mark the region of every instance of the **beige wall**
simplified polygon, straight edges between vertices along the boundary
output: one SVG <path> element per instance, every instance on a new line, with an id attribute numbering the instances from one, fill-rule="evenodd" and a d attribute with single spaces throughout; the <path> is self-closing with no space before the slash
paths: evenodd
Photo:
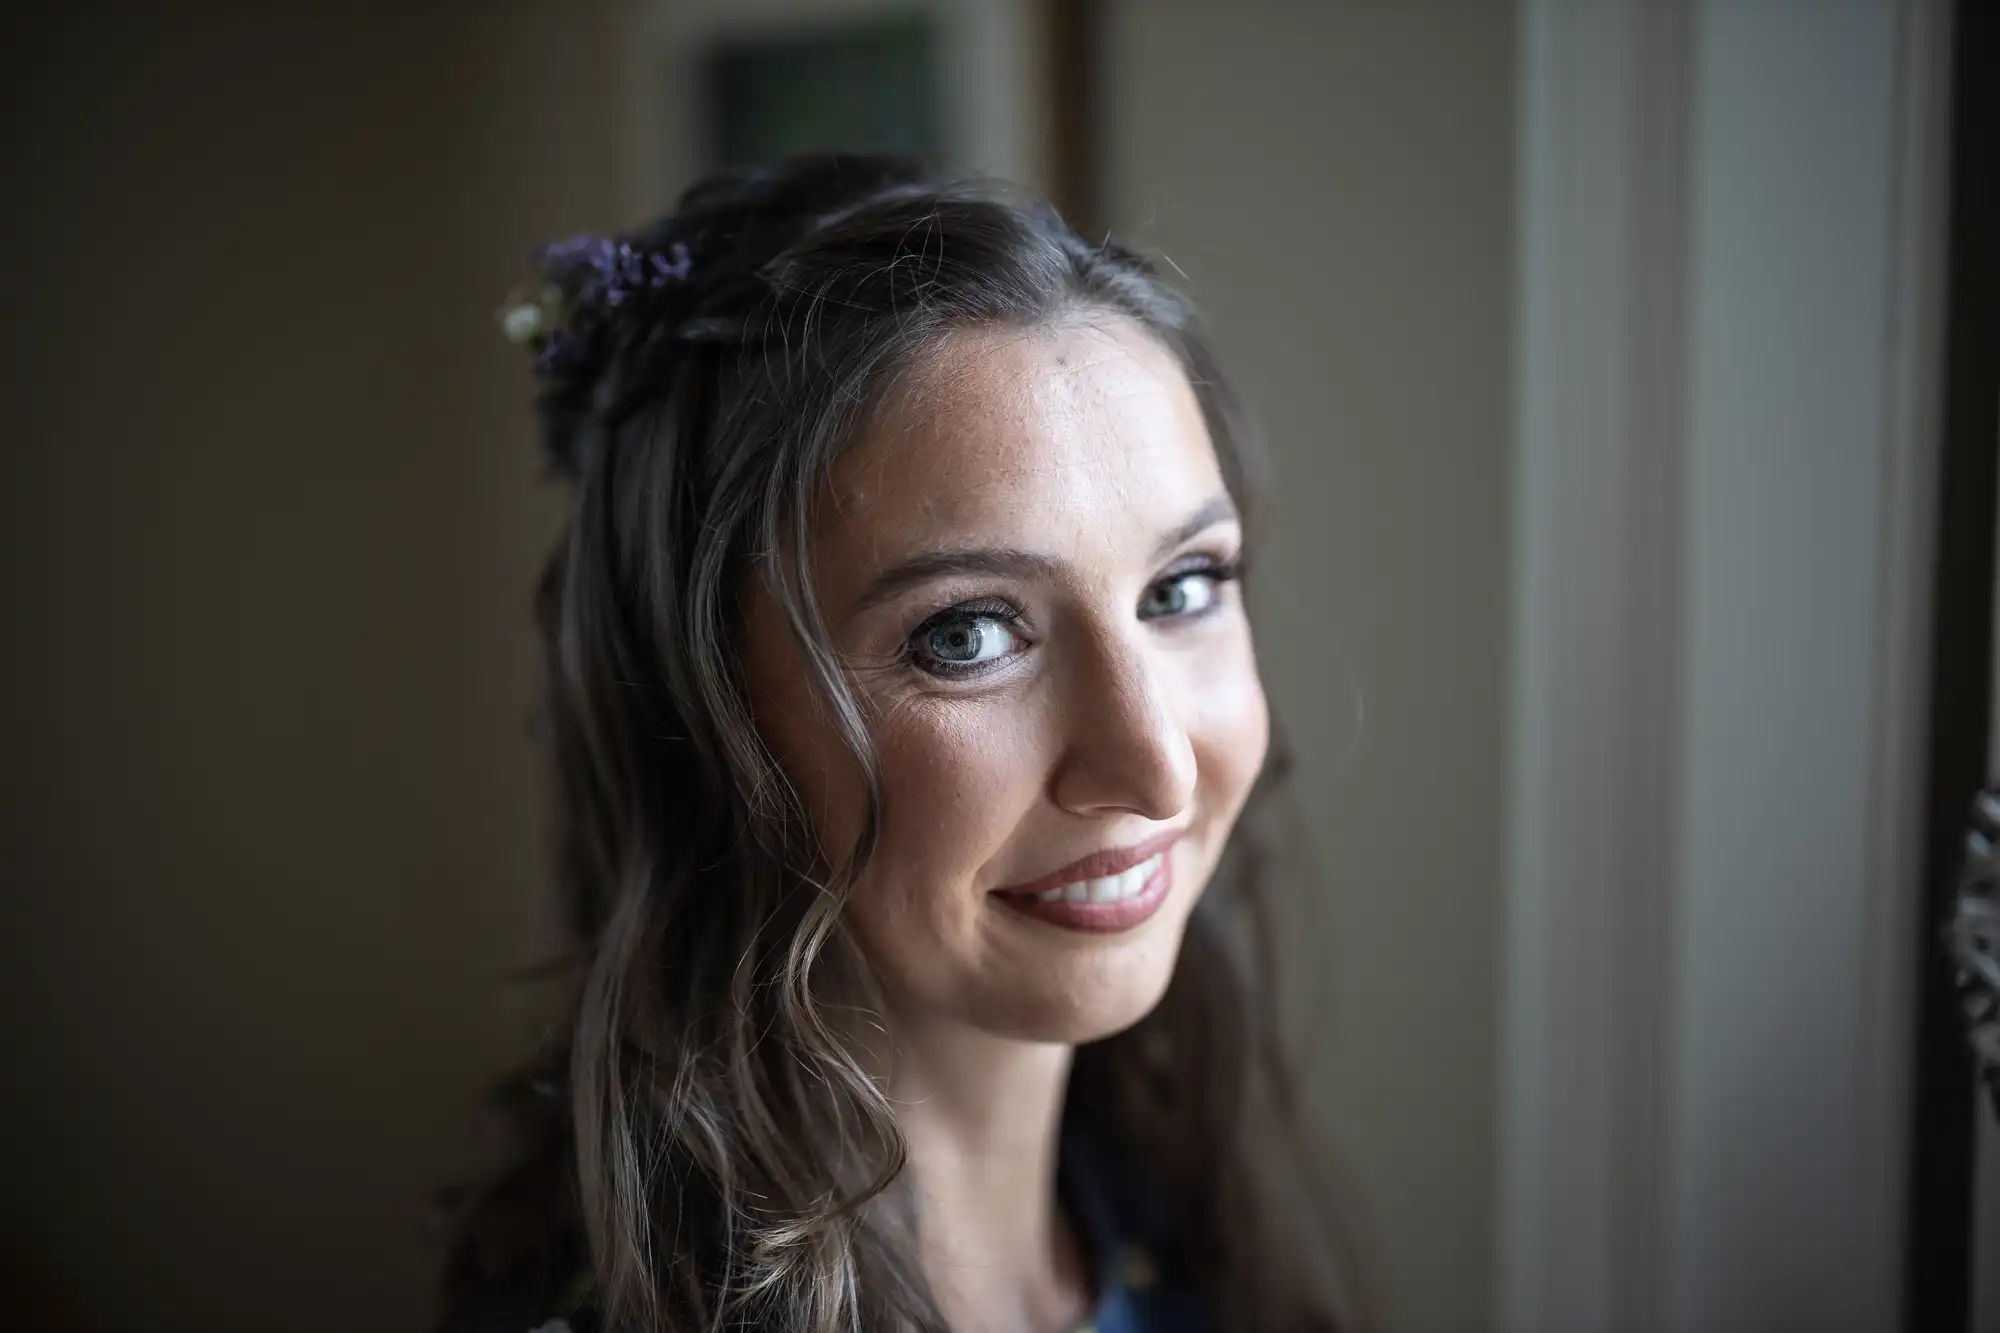
<path id="1" fill-rule="evenodd" d="M 55 1329 L 416 1329 L 430 1303 L 430 1262 L 418 1240 L 429 1189 L 476 1160 L 474 1090 L 514 1042 L 522 1008 L 496 1000 L 498 970 L 520 961 L 541 877 L 522 727 L 531 674 L 526 595 L 552 510 L 535 483 L 523 368 L 491 322 L 534 237 L 612 221 L 618 126 L 601 75 L 608 25 L 551 7 L 291 6 L 58 7 L 8 20 L 5 376 L 12 419 L 0 492 L 7 611 L 0 930 L 5 1022 L 0 1277 L 11 1321 Z"/>
<path id="2" fill-rule="evenodd" d="M 1466 1329 L 1488 1326 L 1491 1306 L 1503 774 L 1512 244 L 1513 13 L 1504 3 L 1326 4 L 1121 0 L 1112 7 L 1111 221 L 1185 270 L 1270 437 L 1281 485 L 1273 551 L 1260 579 L 1260 653 L 1276 706 L 1302 757 L 1298 797 L 1319 842 L 1325 894 L 1298 911 L 1289 964 L 1294 1034 L 1308 1053 L 1309 1088 L 1363 1188 L 1349 1204 L 1373 1235 L 1393 1328 Z"/>

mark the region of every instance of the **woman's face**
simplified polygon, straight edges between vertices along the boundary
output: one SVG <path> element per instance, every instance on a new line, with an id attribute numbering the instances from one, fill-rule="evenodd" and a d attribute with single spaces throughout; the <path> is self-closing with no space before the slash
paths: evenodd
<path id="1" fill-rule="evenodd" d="M 1164 994 L 1188 919 L 1265 756 L 1269 722 L 1235 574 L 1243 537 L 1196 400 L 1176 361 L 1128 320 L 958 334 L 932 367 L 887 402 L 869 433 L 841 458 L 808 555 L 831 634 L 870 720 L 885 798 L 880 842 L 849 906 L 849 923 L 885 991 L 893 1022 L 960 1024 L 1023 1040 L 1082 1043 L 1136 1023 Z M 747 666 L 760 725 L 834 855 L 853 847 L 863 811 L 860 778 L 812 695 L 798 650 L 773 599 L 759 590 L 749 613 Z"/>

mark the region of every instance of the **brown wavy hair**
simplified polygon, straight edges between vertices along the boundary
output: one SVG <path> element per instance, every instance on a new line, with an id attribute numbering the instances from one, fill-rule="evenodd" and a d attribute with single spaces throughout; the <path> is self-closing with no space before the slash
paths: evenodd
<path id="1" fill-rule="evenodd" d="M 574 951 L 574 1000 L 549 1055 L 501 1090 L 524 1135 L 521 1162 L 471 1202 L 447 1269 L 447 1327 L 502 1304 L 552 1307 L 579 1272 L 609 1329 L 761 1328 L 806 1333 L 946 1330 L 917 1265 L 910 1212 L 896 1187 L 905 1153 L 894 1112 L 840 1014 L 870 1004 L 869 972 L 843 922 L 844 900 L 868 861 L 882 804 L 865 720 L 827 637 L 805 566 L 814 504 L 837 457 L 892 385 L 918 374 L 957 330 L 1038 326 L 1076 312 L 1129 318 L 1172 353 L 1190 379 L 1246 527 L 1258 511 L 1257 445 L 1188 304 L 1135 252 L 1077 236 L 1049 207 L 1010 188 L 938 177 L 902 159 L 834 154 L 721 175 L 692 188 L 671 216 L 631 239 L 634 250 L 687 261 L 670 297 L 578 344 L 541 406 L 548 457 L 571 491 L 569 513 L 536 600 L 547 663 L 541 738 L 554 767 L 561 892 Z M 1269 1191 L 1271 1146 L 1297 1140 L 1274 1038 L 1260 888 L 1268 867 L 1259 823 L 1284 762 L 1277 746 L 1195 914 L 1164 1001 L 1132 1029 L 1077 1050 L 1063 1116 L 1143 1169 L 1170 1211 L 1179 1271 L 1206 1297 L 1223 1333 L 1329 1330 L 1323 1211 L 1278 1206 Z M 744 591 L 761 578 L 790 618 L 815 684 L 869 788 L 867 829 L 854 853 L 830 862 L 754 722 L 739 652 Z"/>

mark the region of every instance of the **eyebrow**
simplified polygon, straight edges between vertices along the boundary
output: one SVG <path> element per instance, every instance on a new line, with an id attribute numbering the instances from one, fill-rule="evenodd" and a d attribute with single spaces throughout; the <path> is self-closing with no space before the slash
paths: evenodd
<path id="1" fill-rule="evenodd" d="M 1008 546 L 924 552 L 894 564 L 873 577 L 854 603 L 857 614 L 889 600 L 914 587 L 948 575 L 975 574 L 1016 579 L 1051 578 L 1057 571 L 1057 562 L 1039 553 Z M 1175 549 L 1207 529 L 1238 516 L 1230 496 L 1223 494 L 1210 498 L 1157 542 L 1152 559 L 1157 563 L 1173 553 Z"/>
<path id="2" fill-rule="evenodd" d="M 1155 548 L 1152 560 L 1156 563 L 1165 559 L 1177 548 L 1209 528 L 1225 521 L 1235 521 L 1238 516 L 1231 497 L 1224 493 L 1212 497 L 1201 505 L 1185 520 L 1162 538 Z"/>

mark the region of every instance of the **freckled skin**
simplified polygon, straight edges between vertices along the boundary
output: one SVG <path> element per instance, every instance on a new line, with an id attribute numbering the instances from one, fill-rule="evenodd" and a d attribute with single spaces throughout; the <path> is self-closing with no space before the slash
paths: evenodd
<path id="1" fill-rule="evenodd" d="M 1022 1041 L 1076 1043 L 1108 1036 L 1140 1020 L 1164 994 L 1187 922 L 1266 754 L 1269 719 L 1237 586 L 1207 582 L 1215 600 L 1201 615 L 1140 617 L 1141 604 L 1170 570 L 1238 557 L 1242 533 L 1229 516 L 1161 554 L 1157 543 L 1226 489 L 1194 394 L 1173 358 L 1130 322 L 1103 317 L 1048 329 L 964 332 L 884 404 L 873 427 L 839 462 L 809 557 L 833 635 L 869 716 L 884 783 L 884 835 L 848 909 L 851 927 L 886 990 L 893 1020 L 955 1024 Z M 799 653 L 772 599 L 752 593 L 745 660 L 760 727 L 805 800 L 824 844 L 836 852 L 851 846 L 859 823 L 859 782 L 810 694 Z M 1161 910 L 1131 931 L 1093 935 L 1026 918 L 991 892 L 1040 877 L 1092 852 L 1136 844 L 1170 830 L 1186 833 L 1171 852 L 1174 886 Z M 912 631 L 946 607 L 998 601 L 1018 607 L 1021 619 L 986 633 L 1007 648 L 979 675 L 937 678 L 909 659 Z M 1024 549 L 1051 563 L 1048 575 L 950 574 L 856 613 L 856 601 L 877 573 L 921 552 L 975 547 Z"/>

